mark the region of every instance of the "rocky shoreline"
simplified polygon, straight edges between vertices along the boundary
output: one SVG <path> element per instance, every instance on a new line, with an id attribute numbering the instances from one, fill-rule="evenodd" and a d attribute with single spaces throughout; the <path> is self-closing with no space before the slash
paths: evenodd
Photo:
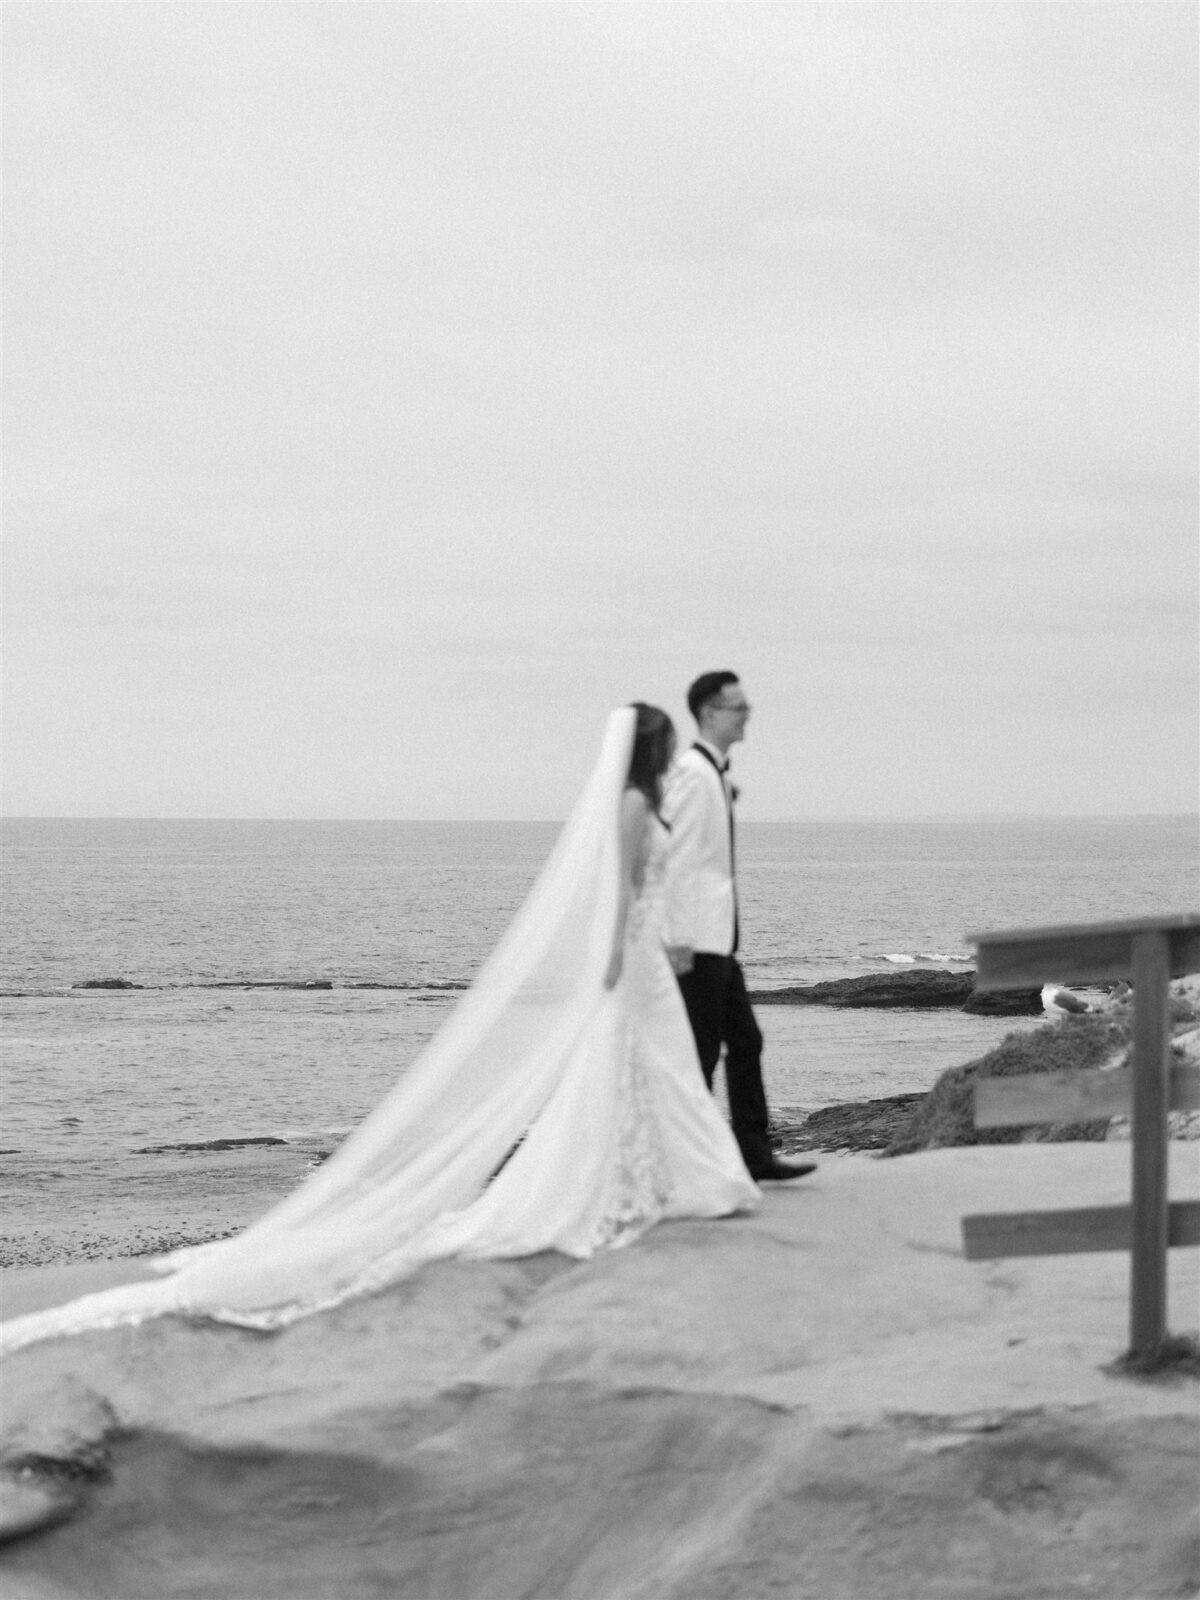
<path id="1" fill-rule="evenodd" d="M 786 1156 L 801 1152 L 845 1153 L 883 1151 L 907 1128 L 917 1107 L 926 1097 L 923 1091 L 832 1105 L 816 1110 L 799 1119 L 776 1117 L 772 1127 L 772 1140 L 781 1155 Z"/>
<path id="2" fill-rule="evenodd" d="M 180 1170 L 163 1210 L 152 1224 L 141 1219 L 145 1194 L 128 1215 L 115 1216 L 106 1227 L 98 1227 L 95 1216 L 59 1220 L 55 1228 L 0 1232 L 0 1267 L 69 1266 L 84 1262 L 145 1257 L 231 1235 L 285 1194 L 324 1151 L 300 1152 L 281 1141 L 219 1141 L 221 1148 L 187 1152 L 191 1166 Z M 931 1090 L 838 1103 L 803 1114 L 784 1109 L 773 1118 L 772 1141 L 782 1158 L 798 1155 L 898 1154 L 904 1151 L 937 1102 Z M 1128 1138 L 1127 1118 L 1046 1131 L 1041 1136 L 1059 1140 Z M 1173 1137 L 1200 1138 L 1199 1114 L 1172 1113 Z M 957 1127 L 952 1133 L 932 1138 L 932 1145 L 974 1142 L 979 1136 Z M 953 1079 L 972 1077 L 979 1064 L 971 1064 L 971 1073 L 956 1068 Z M 1022 1130 L 1005 1130 L 999 1138 L 1021 1140 Z M 191 1170 L 220 1163 L 220 1172 Z M 1022 1041 L 1009 1047 L 1026 1053 Z M 1038 1071 L 1035 1059 L 1021 1063 Z"/>
<path id="3" fill-rule="evenodd" d="M 143 1258 L 229 1236 L 279 1200 L 333 1150 L 325 1141 L 288 1142 L 271 1137 L 205 1141 L 201 1144 L 145 1148 L 154 1165 L 124 1185 L 114 1176 L 100 1206 L 69 1208 L 44 1227 L 9 1227 L 0 1231 L 0 1268 L 67 1267 L 86 1262 Z M 784 1112 L 776 1118 L 772 1133 L 779 1152 L 818 1151 L 833 1153 L 882 1151 L 907 1126 L 921 1093 L 832 1105 L 808 1114 Z"/>
<path id="4" fill-rule="evenodd" d="M 750 999 L 758 1005 L 823 1005 L 846 1008 L 895 1009 L 955 1008 L 979 1015 L 1034 1015 L 1042 1013 L 1041 989 L 978 994 L 974 990 L 975 971 L 924 968 L 880 971 L 813 983 L 750 991 Z M 206 989 L 269 989 L 332 990 L 336 984 L 328 978 L 280 979 L 207 979 L 191 986 Z M 381 989 L 455 991 L 467 988 L 465 980 L 408 982 L 354 982 L 336 986 L 355 989 Z M 141 990 L 148 987 L 120 976 L 79 980 L 70 986 L 76 990 L 118 992 Z"/>
<path id="5" fill-rule="evenodd" d="M 328 1139 L 285 1141 L 276 1137 L 245 1137 L 144 1148 L 141 1152 L 152 1165 L 133 1174 L 98 1171 L 90 1202 L 39 1226 L 9 1227 L 0 1237 L 0 1265 L 8 1267 L 65 1266 L 86 1261 L 134 1258 L 223 1237 L 243 1227 L 289 1191 L 330 1152 Z M 929 1090 L 835 1103 L 807 1113 L 796 1107 L 778 1109 L 771 1135 L 782 1157 L 803 1153 L 892 1155 L 978 1143 L 1071 1142 L 1129 1139 L 1128 1117 L 1035 1128 L 976 1130 L 972 1115 L 973 1089 L 977 1078 L 1016 1073 L 1067 1071 L 1117 1065 L 1129 1045 L 1130 1021 L 1128 999 L 1111 998 L 1094 1013 L 1011 1034 L 986 1054 L 943 1073 Z M 1200 1060 L 1200 982 L 1187 978 L 1172 985 L 1172 1049 L 1180 1060 Z M 1171 1112 L 1169 1126 L 1172 1139 L 1200 1140 L 1200 1112 Z M 893 975 L 908 993 L 931 975 L 909 973 Z M 862 979 L 843 981 L 861 990 Z M 961 983 L 970 975 L 948 974 Z"/>
<path id="6" fill-rule="evenodd" d="M 15 1351 L 0 1448 L 0 1524 L 8 1593 L 226 1600 L 367 1600 L 385 1590 L 397 1600 L 505 1600 L 619 1595 L 630 1600 L 716 1600 L 773 1594 L 794 1600 L 1041 1595 L 1092 1600 L 1195 1592 L 1195 1388 L 1182 1376 L 1150 1382 L 1113 1369 L 1126 1335 L 1127 1263 L 1119 1252 L 1005 1262 L 1002 1276 L 962 1257 L 960 1217 L 1009 1205 L 1110 1204 L 1128 1189 L 1128 1159 L 1109 1145 L 956 1149 L 892 1162 L 857 1154 L 821 1162 L 811 1181 L 769 1189 L 755 1214 L 658 1227 L 635 1246 L 576 1263 L 550 1254 L 518 1260 L 449 1261 L 270 1335 L 180 1316 Z M 141 1276 L 131 1265 L 9 1275 L 5 1299 L 26 1312 Z M 1196 1252 L 1181 1251 L 1172 1280 L 1173 1326 L 1196 1305 Z M 1196 1194 L 1195 1170 L 1176 1162 L 1173 1198 Z"/>

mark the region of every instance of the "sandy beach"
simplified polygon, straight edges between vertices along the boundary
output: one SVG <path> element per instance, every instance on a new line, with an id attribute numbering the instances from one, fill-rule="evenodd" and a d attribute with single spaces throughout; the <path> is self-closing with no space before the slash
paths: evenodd
<path id="1" fill-rule="evenodd" d="M 1135 1380 L 1110 1369 L 1127 1342 L 1128 1259 L 1119 1252 L 970 1264 L 961 1257 L 960 1216 L 971 1211 L 1121 1202 L 1129 1192 L 1128 1145 L 1074 1144 L 944 1150 L 883 1162 L 863 1153 L 825 1161 L 813 1179 L 769 1192 L 758 1216 L 660 1226 L 634 1247 L 579 1264 L 557 1257 L 436 1265 L 388 1291 L 266 1337 L 178 1319 L 30 1347 L 8 1360 L 4 1446 L 9 1513 L 59 1517 L 56 1525 L 5 1547 L 5 1594 L 16 1600 L 413 1596 L 413 1600 L 797 1596 L 804 1600 L 1133 1597 L 1191 1594 L 1200 1580 L 1200 1523 L 1196 1509 L 1198 1384 L 1183 1376 Z M 7 1316 L 145 1271 L 131 1260 L 4 1273 Z M 1173 1332 L 1195 1329 L 1200 1255 L 1171 1252 L 1170 1310 Z M 1200 1195 L 1195 1145 L 1173 1144 L 1172 1196 Z"/>

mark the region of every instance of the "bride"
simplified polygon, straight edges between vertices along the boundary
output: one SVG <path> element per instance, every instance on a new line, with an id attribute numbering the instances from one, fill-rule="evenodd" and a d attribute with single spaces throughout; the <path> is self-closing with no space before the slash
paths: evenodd
<path id="1" fill-rule="evenodd" d="M 449 1256 L 514 1257 L 552 1249 L 579 1258 L 629 1243 L 665 1217 L 715 1217 L 755 1207 L 760 1195 L 704 1082 L 681 997 L 661 941 L 661 903 L 669 833 L 660 815 L 663 778 L 674 754 L 674 728 L 664 711 L 638 702 L 610 715 L 596 767 L 527 900 L 454 1013 L 376 1110 L 295 1192 L 236 1237 L 178 1251 L 150 1263 L 161 1278 L 120 1287 L 12 1321 L 0 1329 L 0 1348 L 13 1348 L 45 1337 L 131 1323 L 173 1312 L 270 1329 L 394 1282 L 428 1261 Z"/>

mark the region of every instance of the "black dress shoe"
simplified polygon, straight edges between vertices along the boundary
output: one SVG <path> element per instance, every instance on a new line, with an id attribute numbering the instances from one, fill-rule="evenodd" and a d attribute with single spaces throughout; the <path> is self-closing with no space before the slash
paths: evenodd
<path id="1" fill-rule="evenodd" d="M 797 1164 L 774 1159 L 769 1166 L 751 1173 L 756 1182 L 770 1181 L 787 1181 L 805 1176 L 816 1170 L 816 1163 Z"/>

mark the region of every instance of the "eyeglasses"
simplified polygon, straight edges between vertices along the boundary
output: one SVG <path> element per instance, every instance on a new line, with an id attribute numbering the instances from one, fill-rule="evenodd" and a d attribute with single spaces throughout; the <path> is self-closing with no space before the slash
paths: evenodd
<path id="1" fill-rule="evenodd" d="M 731 712 L 741 714 L 750 712 L 753 708 L 747 703 L 725 704 L 711 700 L 708 704 L 711 710 L 726 712 Z"/>

